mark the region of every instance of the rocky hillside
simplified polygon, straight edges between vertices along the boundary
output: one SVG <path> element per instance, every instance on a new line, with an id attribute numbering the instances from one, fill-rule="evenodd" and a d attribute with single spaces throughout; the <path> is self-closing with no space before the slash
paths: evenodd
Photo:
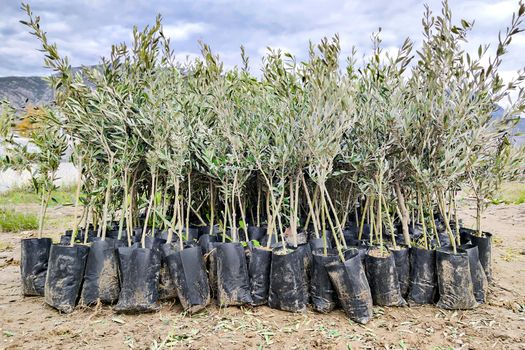
<path id="1" fill-rule="evenodd" d="M 8 100 L 16 110 L 23 110 L 27 104 L 38 105 L 47 104 L 51 102 L 53 98 L 53 92 L 45 80 L 41 77 L 0 77 L 0 100 Z"/>

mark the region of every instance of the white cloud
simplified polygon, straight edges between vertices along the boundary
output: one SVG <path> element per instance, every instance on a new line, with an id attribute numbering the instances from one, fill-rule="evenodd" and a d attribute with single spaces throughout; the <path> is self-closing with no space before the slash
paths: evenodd
<path id="1" fill-rule="evenodd" d="M 371 33 L 382 27 L 382 37 L 385 51 L 395 51 L 407 36 L 412 37 L 417 50 L 421 39 L 421 18 L 424 8 L 421 2 L 416 0 L 344 1 L 336 0 L 316 1 L 276 0 L 260 1 L 242 0 L 238 1 L 218 0 L 199 1 L 183 0 L 172 6 L 161 0 L 99 0 L 95 1 L 45 0 L 32 0 L 34 14 L 42 16 L 42 27 L 48 32 L 49 40 L 58 42 L 60 52 L 67 53 L 74 65 L 97 63 L 100 57 L 109 53 L 111 44 L 131 41 L 132 26 L 136 24 L 140 28 L 152 23 L 157 13 L 162 13 L 165 34 L 170 37 L 178 60 L 184 61 L 187 55 L 192 59 L 201 52 L 196 39 L 201 39 L 210 45 L 215 52 L 219 53 L 227 68 L 240 64 L 239 45 L 244 45 L 250 57 L 252 72 L 257 73 L 267 46 L 285 49 L 301 59 L 306 58 L 309 39 L 316 43 L 324 36 L 340 35 L 343 56 L 347 56 L 355 45 L 358 50 L 358 58 L 371 53 Z M 42 74 L 43 55 L 37 51 L 27 52 L 38 48 L 38 43 L 18 21 L 24 17 L 16 1 L 7 1 L 0 12 L 0 75 L 21 74 Z M 470 43 L 465 46 L 468 50 L 476 50 L 480 43 L 491 43 L 491 54 L 496 47 L 498 30 L 504 30 L 517 6 L 517 0 L 449 0 L 456 21 L 463 17 L 476 20 L 475 26 L 470 35 Z M 522 67 L 525 53 L 525 32 L 514 40 L 502 69 L 511 72 Z M 440 0 L 427 0 L 435 15 L 441 12 Z"/>
<path id="2" fill-rule="evenodd" d="M 207 25 L 203 23 L 180 23 L 176 24 L 169 24 L 163 26 L 164 34 L 168 37 L 173 41 L 182 41 L 187 39 L 196 34 L 200 34 L 205 33 L 207 29 Z"/>

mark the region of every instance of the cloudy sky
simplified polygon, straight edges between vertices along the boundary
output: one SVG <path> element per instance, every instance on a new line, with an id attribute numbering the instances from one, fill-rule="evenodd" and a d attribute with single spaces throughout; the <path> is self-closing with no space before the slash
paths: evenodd
<path id="1" fill-rule="evenodd" d="M 154 22 L 156 14 L 163 14 L 165 33 L 172 38 L 173 47 L 181 60 L 199 53 L 198 39 L 208 43 L 221 57 L 227 66 L 232 66 L 240 63 L 239 46 L 244 45 L 250 57 L 253 72 L 257 75 L 260 65 L 260 59 L 268 46 L 285 49 L 301 58 L 305 56 L 309 40 L 316 41 L 336 33 L 340 35 L 343 53 L 348 54 L 354 45 L 362 56 L 369 53 L 371 48 L 370 34 L 381 27 L 384 47 L 392 50 L 399 46 L 406 37 L 411 37 L 418 48 L 421 38 L 421 17 L 425 3 L 429 4 L 435 14 L 441 11 L 440 0 L 429 0 L 425 2 L 406 0 L 303 1 L 283 0 L 276 1 L 176 0 L 31 0 L 31 5 L 34 13 L 41 16 L 41 24 L 48 34 L 49 40 L 57 43 L 61 53 L 69 56 L 74 66 L 96 64 L 102 56 L 108 55 L 111 44 L 130 40 L 133 24 L 141 27 Z M 37 51 L 38 43 L 18 21 L 25 18 L 17 0 L 1 0 L 0 17 L 0 76 L 47 74 L 42 65 L 43 55 Z M 467 46 L 473 50 L 481 43 L 491 43 L 494 48 L 498 32 L 505 29 L 518 5 L 518 0 L 450 0 L 455 19 L 465 18 L 476 21 Z M 512 43 L 511 51 L 503 67 L 505 78 L 511 77 L 514 72 L 525 65 L 525 32 Z"/>

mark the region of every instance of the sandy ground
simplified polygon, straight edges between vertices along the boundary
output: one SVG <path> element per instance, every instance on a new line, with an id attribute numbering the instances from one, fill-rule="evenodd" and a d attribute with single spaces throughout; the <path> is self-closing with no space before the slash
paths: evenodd
<path id="1" fill-rule="evenodd" d="M 121 315 L 114 313 L 110 307 L 79 309 L 68 315 L 62 315 L 45 305 L 42 298 L 25 298 L 21 296 L 19 283 L 19 238 L 31 236 L 31 231 L 19 234 L 0 233 L 0 300 L 0 349 L 158 349 L 163 348 L 216 349 L 391 349 L 525 349 L 525 236 L 523 232 L 525 225 L 525 205 L 517 206 L 497 206 L 489 208 L 483 220 L 485 229 L 495 234 L 493 257 L 495 280 L 487 303 L 471 311 L 444 311 L 431 306 L 404 308 L 374 308 L 376 316 L 367 326 L 358 325 L 348 320 L 340 309 L 324 316 L 310 310 L 303 314 L 293 314 L 262 307 L 252 309 L 232 307 L 223 309 L 213 306 L 198 315 L 185 315 L 179 305 L 164 304 L 159 313 L 136 315 Z M 60 223 L 60 219 L 71 215 L 71 208 L 56 208 L 50 212 L 51 222 Z M 473 223 L 474 208 L 466 208 L 460 213 L 465 223 Z M 47 232 L 56 238 L 67 224 L 68 221 Z"/>

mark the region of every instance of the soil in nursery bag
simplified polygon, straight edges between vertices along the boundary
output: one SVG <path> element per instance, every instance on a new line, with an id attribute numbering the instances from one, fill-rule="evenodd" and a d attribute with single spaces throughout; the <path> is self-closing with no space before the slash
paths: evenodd
<path id="1" fill-rule="evenodd" d="M 361 259 L 357 253 L 348 257 L 344 263 L 339 262 L 326 265 L 327 270 L 331 281 L 337 293 L 338 298 L 343 309 L 348 317 L 353 321 L 361 324 L 365 324 L 373 317 L 373 303 L 371 291 L 366 276 L 364 266 Z"/>
<path id="2" fill-rule="evenodd" d="M 270 276 L 270 283 L 268 304 L 272 308 L 293 312 L 302 312 L 306 310 L 307 291 L 305 290 L 306 284 L 304 277 L 304 255 L 300 250 L 296 249 L 277 247 L 272 252 Z"/>
<path id="3" fill-rule="evenodd" d="M 192 247 L 170 254 L 167 258 L 168 266 L 176 287 L 177 295 L 185 311 L 192 313 L 198 312 L 206 307 L 210 301 L 210 290 L 201 249 L 200 247 Z"/>
<path id="4" fill-rule="evenodd" d="M 412 247 L 410 250 L 411 271 L 409 285 L 410 283 L 408 300 L 410 304 L 431 304 L 435 301 L 438 289 L 437 286 L 436 259 L 436 251 L 432 249 L 429 250 L 416 247 Z"/>
<path id="5" fill-rule="evenodd" d="M 261 227 L 253 226 L 249 226 L 248 229 L 248 234 L 249 238 L 251 241 L 254 240 L 260 242 L 266 234 L 267 229 L 268 228 L 263 226 Z"/>
<path id="6" fill-rule="evenodd" d="M 405 246 L 398 245 L 397 248 L 391 247 L 389 248 L 394 256 L 395 264 L 401 295 L 403 298 L 407 298 L 409 288 L 410 270 L 410 260 L 409 247 Z"/>
<path id="7" fill-rule="evenodd" d="M 478 303 L 484 303 L 486 299 L 486 296 L 488 288 L 488 281 L 482 266 L 479 259 L 478 247 L 473 245 L 469 243 L 461 246 L 461 248 L 467 252 L 469 259 L 469 264 L 470 270 L 473 286 L 473 290 L 475 298 Z"/>
<path id="8" fill-rule="evenodd" d="M 385 306 L 405 306 L 406 302 L 401 295 L 394 256 L 388 249 L 384 248 L 382 253 L 379 248 L 369 250 L 365 259 L 365 268 L 373 299 L 374 305 Z"/>
<path id="9" fill-rule="evenodd" d="M 88 255 L 84 275 L 84 280 L 81 295 L 80 303 L 84 305 L 91 305 L 95 304 L 99 301 L 106 304 L 113 304 L 118 300 L 120 289 L 118 270 L 118 260 L 115 245 L 115 241 L 110 239 L 99 240 L 92 243 Z"/>
<path id="10" fill-rule="evenodd" d="M 268 302 L 268 298 L 270 278 L 270 274 L 272 251 L 263 247 L 255 247 L 251 250 L 251 254 L 249 262 L 250 290 L 252 301 L 252 305 L 256 306 L 265 304 Z"/>
<path id="11" fill-rule="evenodd" d="M 240 243 L 223 243 L 217 247 L 216 257 L 217 269 L 217 301 L 220 306 L 241 305 L 248 304 L 252 302 L 250 291 L 249 277 L 244 249 Z"/>
<path id="12" fill-rule="evenodd" d="M 326 255 L 324 255 L 324 249 L 318 249 L 312 252 L 313 258 L 310 286 L 310 293 L 313 309 L 318 312 L 327 313 L 333 310 L 337 303 L 337 295 L 329 276 L 326 265 L 339 262 L 339 258 L 336 250 L 332 249 L 328 250 Z"/>
<path id="13" fill-rule="evenodd" d="M 456 254 L 453 253 L 452 248 L 441 248 L 436 251 L 436 261 L 439 292 L 439 299 L 437 306 L 441 308 L 454 310 L 461 309 L 471 309 L 478 306 L 474 295 L 472 279 L 469 264 L 469 257 L 466 251 L 458 248 Z"/>
<path id="14" fill-rule="evenodd" d="M 72 312 L 77 302 L 81 288 L 89 247 L 81 245 L 69 246 L 57 245 L 55 244 L 51 246 L 48 265 L 48 271 L 45 283 L 45 291 L 44 295 L 46 303 L 60 311 L 66 313 Z"/>
<path id="15" fill-rule="evenodd" d="M 166 243 L 160 247 L 161 257 L 161 264 L 160 269 L 158 290 L 159 292 L 159 300 L 171 300 L 175 299 L 177 295 L 174 281 L 170 273 L 167 261 L 167 256 L 179 250 L 179 246 L 175 244 L 170 244 Z"/>
<path id="16" fill-rule="evenodd" d="M 304 232 L 298 232 L 296 236 L 296 238 L 294 238 L 292 234 L 287 235 L 285 232 L 285 240 L 288 245 L 294 247 L 308 243 L 308 234 Z"/>
<path id="17" fill-rule="evenodd" d="M 470 239 L 472 244 L 478 247 L 479 259 L 484 270 L 487 278 L 489 282 L 492 282 L 492 257 L 491 259 L 492 253 L 491 245 L 492 239 L 492 234 L 487 232 L 482 232 L 483 237 L 479 237 L 476 233 L 470 235 Z"/>
<path id="18" fill-rule="evenodd" d="M 159 309 L 158 300 L 159 297 L 158 288 L 161 260 L 160 253 L 157 249 L 132 247 L 123 247 L 118 249 L 118 253 L 121 278 L 121 290 L 117 305 L 114 307 L 116 312 L 130 313 L 151 312 Z"/>
<path id="19" fill-rule="evenodd" d="M 22 293 L 26 296 L 44 296 L 44 288 L 48 266 L 49 254 L 52 243 L 51 238 L 30 238 L 21 240 L 21 258 L 20 263 L 22 286 Z"/>

